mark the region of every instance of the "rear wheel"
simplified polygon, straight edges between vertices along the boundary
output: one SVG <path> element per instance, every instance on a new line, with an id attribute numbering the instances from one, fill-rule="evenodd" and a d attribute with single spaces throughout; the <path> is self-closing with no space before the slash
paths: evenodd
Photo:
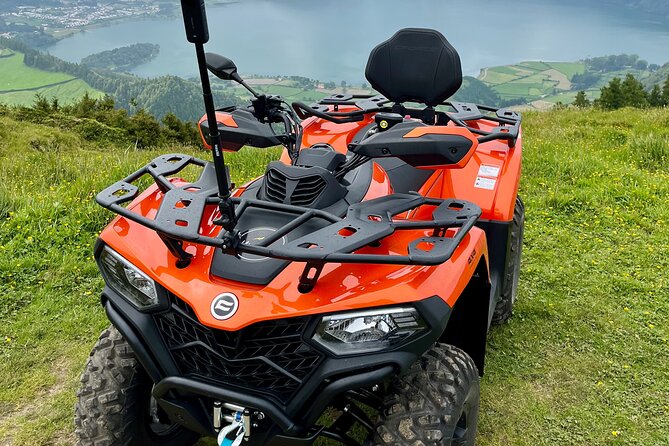
<path id="1" fill-rule="evenodd" d="M 198 435 L 178 425 L 170 423 L 161 413 L 151 395 L 153 384 L 144 370 L 137 361 L 131 348 L 122 336 L 113 326 L 102 333 L 90 356 L 82 377 L 75 410 L 75 424 L 78 444 L 83 446 L 96 445 L 152 446 L 157 445 L 167 446 L 192 445 L 198 440 Z"/>
<path id="2" fill-rule="evenodd" d="M 479 407 L 479 376 L 473 360 L 463 351 L 450 345 L 437 344 L 415 363 L 406 375 L 396 378 L 390 388 L 386 397 L 370 444 L 380 446 L 432 445 L 447 446 L 475 446 Z"/>
<path id="3" fill-rule="evenodd" d="M 510 248 L 504 275 L 500 297 L 493 314 L 492 323 L 497 324 L 501 324 L 507 321 L 512 314 L 514 305 L 517 297 L 520 268 L 524 230 L 524 222 L 525 208 L 522 200 L 519 195 L 516 200 L 511 230 Z"/>

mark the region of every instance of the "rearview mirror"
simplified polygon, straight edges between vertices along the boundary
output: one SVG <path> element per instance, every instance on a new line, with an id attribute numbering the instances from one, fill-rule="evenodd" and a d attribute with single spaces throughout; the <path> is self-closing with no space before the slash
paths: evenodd
<path id="1" fill-rule="evenodd" d="M 237 72 L 237 67 L 233 61 L 223 56 L 213 53 L 206 53 L 206 59 L 207 67 L 209 71 L 222 80 L 232 80 L 241 83 L 242 79 Z"/>

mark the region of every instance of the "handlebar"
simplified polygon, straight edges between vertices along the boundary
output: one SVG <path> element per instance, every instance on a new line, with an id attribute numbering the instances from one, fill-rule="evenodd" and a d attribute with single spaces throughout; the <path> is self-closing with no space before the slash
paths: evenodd
<path id="1" fill-rule="evenodd" d="M 358 110 L 346 112 L 324 112 L 300 102 L 293 102 L 292 107 L 298 116 L 303 120 L 313 116 L 335 123 L 343 123 L 358 122 L 364 120 L 364 115 L 376 111 L 380 111 L 380 109 L 370 110 Z"/>

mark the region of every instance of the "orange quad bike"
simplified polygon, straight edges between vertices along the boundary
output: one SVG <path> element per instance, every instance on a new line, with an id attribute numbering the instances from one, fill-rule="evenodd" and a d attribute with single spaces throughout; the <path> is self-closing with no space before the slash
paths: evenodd
<path id="1" fill-rule="evenodd" d="M 196 47 L 207 114 L 198 124 L 206 146 L 212 149 L 213 163 L 178 153 L 161 156 L 98 194 L 97 203 L 119 215 L 101 234 L 94 253 L 106 284 L 100 299 L 113 326 L 103 332 L 89 359 L 78 395 L 75 420 L 78 440 L 83 445 L 192 445 L 202 437 L 215 437 L 218 445 L 312 446 L 324 438 L 346 445 L 474 445 L 479 411 L 479 389 L 489 327 L 510 317 L 516 294 L 523 233 L 524 206 L 517 194 L 521 168 L 521 116 L 510 110 L 446 101 L 461 87 L 462 77 L 459 55 L 440 32 L 424 29 L 403 29 L 371 52 L 365 75 L 379 96 L 334 95 L 312 105 L 285 102 L 279 97 L 258 94 L 241 79 L 232 60 L 203 51 L 208 38 L 203 0 L 182 0 L 187 36 Z M 281 160 L 269 163 L 263 176 L 234 190 L 222 151 L 239 151 L 243 146 L 270 147 L 286 146 Z M 242 83 L 254 96 L 250 106 L 214 109 L 207 68 L 217 77 Z M 197 182 L 186 182 L 179 173 L 187 167 L 201 169 Z M 140 192 L 139 179 L 152 178 L 152 185 Z"/>

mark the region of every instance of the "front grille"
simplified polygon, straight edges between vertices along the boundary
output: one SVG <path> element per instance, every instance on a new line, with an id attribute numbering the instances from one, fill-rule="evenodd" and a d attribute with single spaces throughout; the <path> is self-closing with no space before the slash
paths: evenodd
<path id="1" fill-rule="evenodd" d="M 325 179 L 318 175 L 305 176 L 296 180 L 290 179 L 277 169 L 268 169 L 264 182 L 265 196 L 271 201 L 299 206 L 308 206 L 313 204 L 327 186 Z M 286 197 L 290 188 L 294 188 L 290 194 L 290 197 Z"/>
<path id="2" fill-rule="evenodd" d="M 222 385 L 232 385 L 274 396 L 282 402 L 289 400 L 297 390 L 300 385 L 321 362 L 322 355 L 302 340 L 302 335 L 307 328 L 308 318 L 294 318 L 257 323 L 235 332 L 212 329 L 201 324 L 190 306 L 175 296 L 171 296 L 172 305 L 170 311 L 156 315 L 155 319 L 163 339 L 171 353 L 181 373 L 185 376 L 200 378 Z"/>

